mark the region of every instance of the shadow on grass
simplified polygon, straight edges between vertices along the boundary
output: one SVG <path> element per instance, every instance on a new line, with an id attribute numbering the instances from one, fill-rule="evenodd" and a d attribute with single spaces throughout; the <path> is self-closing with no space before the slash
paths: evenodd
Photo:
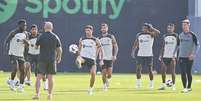
<path id="1" fill-rule="evenodd" d="M 0 101 L 23 101 L 32 100 L 30 99 L 15 99 L 13 98 L 14 99 L 10 98 L 7 99 L 3 98 L 1 99 L 0 97 Z"/>

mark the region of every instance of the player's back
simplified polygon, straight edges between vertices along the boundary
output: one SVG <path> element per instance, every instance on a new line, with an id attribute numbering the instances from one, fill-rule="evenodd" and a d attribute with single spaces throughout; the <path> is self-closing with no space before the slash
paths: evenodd
<path id="1" fill-rule="evenodd" d="M 59 47 L 61 45 L 60 40 L 57 35 L 51 32 L 46 32 L 42 33 L 39 37 L 39 38 L 36 43 L 36 45 L 39 45 L 40 47 L 40 54 L 39 59 L 41 60 L 50 61 L 54 61 L 56 56 L 56 51 L 55 51 L 57 47 Z"/>

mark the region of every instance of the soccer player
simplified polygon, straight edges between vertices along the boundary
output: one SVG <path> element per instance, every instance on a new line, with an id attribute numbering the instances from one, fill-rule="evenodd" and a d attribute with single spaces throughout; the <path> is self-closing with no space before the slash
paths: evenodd
<path id="1" fill-rule="evenodd" d="M 93 26 L 89 25 L 86 25 L 84 29 L 86 34 L 86 36 L 81 38 L 80 37 L 79 44 L 79 49 L 78 56 L 76 60 L 76 62 L 79 66 L 83 66 L 84 65 L 88 67 L 89 67 L 91 76 L 90 81 L 90 86 L 88 92 L 89 95 L 92 95 L 93 93 L 93 87 L 95 82 L 96 70 L 96 59 L 100 51 L 101 53 L 102 51 L 102 49 L 101 44 L 99 39 L 94 37 L 93 34 Z M 101 55 L 100 58 L 100 65 L 103 65 L 103 60 Z"/>
<path id="2" fill-rule="evenodd" d="M 104 23 L 102 23 L 101 26 L 101 37 L 99 37 L 103 50 L 103 60 L 104 64 L 101 66 L 102 72 L 103 88 L 104 91 L 107 91 L 107 89 L 109 86 L 109 81 L 111 80 L 113 67 L 113 62 L 115 62 L 117 58 L 118 51 L 118 47 L 117 42 L 114 35 L 113 34 L 109 34 L 108 31 L 108 24 Z"/>
<path id="3" fill-rule="evenodd" d="M 171 72 L 172 76 L 172 84 L 173 82 L 172 89 L 175 90 L 176 90 L 175 83 L 175 73 L 176 61 L 177 53 L 179 45 L 179 39 L 178 34 L 174 32 L 175 30 L 175 25 L 171 23 L 167 25 L 167 35 L 166 33 L 163 37 L 163 41 L 161 51 L 159 58 L 159 59 L 161 62 L 161 68 L 162 80 L 162 84 L 160 88 L 158 89 L 161 90 L 165 90 L 166 85 L 165 81 L 166 83 L 166 74 L 167 68 L 169 68 Z"/>
<path id="4" fill-rule="evenodd" d="M 40 52 L 40 51 L 39 47 L 38 49 L 34 48 L 36 47 L 35 43 L 36 45 L 36 40 L 37 40 L 40 34 L 39 34 L 37 25 L 33 24 L 31 27 L 31 35 L 29 35 L 29 42 L 30 46 L 29 44 L 28 55 L 28 63 L 26 65 L 26 71 L 27 81 L 25 81 L 25 84 L 31 85 L 31 83 L 32 83 L 30 79 L 31 77 L 31 67 L 34 67 L 35 71 L 35 75 L 37 78 L 38 68 L 38 60 Z M 47 81 L 46 83 L 46 78 L 44 75 L 43 79 L 44 85 L 44 90 L 47 90 L 48 88 Z"/>
<path id="5" fill-rule="evenodd" d="M 19 76 L 20 81 L 19 88 L 18 87 L 19 92 L 23 92 L 24 90 L 24 82 L 25 68 L 24 64 L 25 60 L 24 57 L 24 53 L 25 47 L 28 47 L 28 43 L 27 39 L 28 37 L 28 33 L 26 31 L 27 26 L 26 21 L 27 20 L 22 19 L 18 21 L 18 25 L 16 29 L 10 32 L 6 39 L 5 43 L 6 47 L 9 47 L 8 56 L 9 54 L 11 65 L 12 63 L 12 71 L 11 76 L 10 89 L 14 91 L 16 90 L 15 85 L 15 83 L 14 80 L 18 69 L 20 73 L 20 78 Z"/>
<path id="6" fill-rule="evenodd" d="M 51 100 L 53 96 L 52 93 L 54 81 L 53 83 L 53 75 L 56 74 L 56 64 L 59 63 L 60 63 L 62 54 L 62 48 L 60 40 L 58 36 L 52 32 L 53 28 L 53 26 L 52 22 L 45 22 L 44 29 L 45 32 L 41 34 L 39 38 L 37 39 L 36 44 L 36 48 L 39 48 L 40 46 L 39 63 L 38 72 L 36 80 L 36 95 L 32 98 L 35 99 L 39 99 L 40 81 L 45 75 L 47 75 L 48 83 L 48 100 Z"/>
<path id="7" fill-rule="evenodd" d="M 153 65 L 153 52 L 152 47 L 153 49 L 154 38 L 160 34 L 160 31 L 155 28 L 150 24 L 146 23 L 144 23 L 142 27 L 142 32 L 141 32 L 137 34 L 137 38 L 134 43 L 133 46 L 131 55 L 134 59 L 135 57 L 136 48 L 138 51 L 137 50 L 136 65 L 136 75 L 137 77 L 136 88 L 140 88 L 141 86 L 141 74 L 142 66 L 146 66 L 149 70 L 150 86 L 151 91 L 154 87 L 153 74 L 153 69 L 152 71 Z"/>
<path id="8" fill-rule="evenodd" d="M 198 53 L 199 43 L 198 39 L 197 38 L 196 34 L 191 31 L 190 30 L 190 21 L 187 19 L 186 19 L 182 21 L 182 28 L 183 32 L 181 33 L 180 33 L 179 37 L 180 41 L 179 54 L 179 66 L 181 70 L 181 78 L 184 90 L 183 88 L 182 92 L 185 93 L 187 93 L 191 91 L 192 91 L 191 85 L 192 81 L 192 75 L 191 73 L 193 62 L 197 53 Z"/>

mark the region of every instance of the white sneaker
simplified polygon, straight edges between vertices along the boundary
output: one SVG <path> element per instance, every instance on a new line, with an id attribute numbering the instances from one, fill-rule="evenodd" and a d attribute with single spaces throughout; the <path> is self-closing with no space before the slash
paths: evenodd
<path id="1" fill-rule="evenodd" d="M 93 88 L 89 88 L 88 90 L 88 94 L 91 95 L 93 94 Z"/>
<path id="2" fill-rule="evenodd" d="M 12 91 L 16 91 L 15 84 L 14 80 L 10 80 L 10 85 L 9 86 Z"/>
<path id="3" fill-rule="evenodd" d="M 153 90 L 154 88 L 154 81 L 152 80 L 150 80 L 150 89 Z"/>
<path id="4" fill-rule="evenodd" d="M 176 85 L 174 83 L 172 86 L 172 90 L 175 91 L 176 89 Z"/>
<path id="5" fill-rule="evenodd" d="M 107 91 L 108 89 L 106 82 L 103 86 L 103 91 Z"/>
<path id="6" fill-rule="evenodd" d="M 157 90 L 165 90 L 166 86 L 166 84 L 164 83 L 162 84 L 161 84 L 160 88 Z"/>
<path id="7" fill-rule="evenodd" d="M 136 82 L 136 87 L 137 89 L 141 88 L 141 79 L 137 79 Z"/>
<path id="8" fill-rule="evenodd" d="M 48 85 L 46 81 L 45 81 L 43 85 L 44 90 L 48 90 Z"/>
<path id="9" fill-rule="evenodd" d="M 48 94 L 47 100 L 52 100 L 53 96 L 52 94 Z"/>
<path id="10" fill-rule="evenodd" d="M 26 80 L 25 83 L 26 85 L 31 86 L 32 86 L 32 81 L 30 80 Z"/>
<path id="11" fill-rule="evenodd" d="M 185 88 L 180 92 L 184 93 L 188 93 L 190 91 L 186 88 Z"/>
<path id="12" fill-rule="evenodd" d="M 39 100 L 39 94 L 35 95 L 32 99 L 33 100 Z"/>
<path id="13" fill-rule="evenodd" d="M 192 91 L 192 88 L 187 88 L 188 92 Z"/>
<path id="14" fill-rule="evenodd" d="M 19 93 L 20 92 L 24 92 L 24 85 L 22 84 L 20 84 L 18 88 Z"/>

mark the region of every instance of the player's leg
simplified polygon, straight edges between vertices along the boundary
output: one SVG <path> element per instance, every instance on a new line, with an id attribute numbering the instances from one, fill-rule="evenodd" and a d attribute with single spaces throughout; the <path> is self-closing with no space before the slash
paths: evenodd
<path id="1" fill-rule="evenodd" d="M 44 75 L 39 73 L 40 74 L 37 74 L 35 86 L 35 89 L 36 93 L 35 91 L 36 95 L 31 99 L 39 99 L 40 93 L 39 94 L 40 87 L 40 83 L 41 85 L 40 81 Z"/>
<path id="2" fill-rule="evenodd" d="M 11 77 L 10 85 L 9 85 L 11 90 L 15 90 L 13 91 L 17 90 L 15 88 L 15 84 L 14 80 L 17 72 L 17 67 L 18 69 L 17 64 L 18 66 L 18 61 L 13 57 L 15 56 L 10 56 L 10 60 L 12 68 Z"/>
<path id="3" fill-rule="evenodd" d="M 103 90 L 106 91 L 107 89 L 106 80 L 107 82 L 107 70 L 104 64 L 102 67 L 102 76 L 103 86 Z"/>
<path id="4" fill-rule="evenodd" d="M 26 62 L 25 65 L 25 70 L 26 74 L 25 72 L 27 80 L 26 79 L 25 84 L 29 85 L 30 87 L 31 85 L 31 63 L 30 62 Z"/>
<path id="5" fill-rule="evenodd" d="M 109 86 L 109 84 L 111 80 L 112 76 L 113 69 L 111 65 L 109 68 L 108 66 L 107 73 L 107 81 L 106 82 L 108 88 Z"/>
<path id="6" fill-rule="evenodd" d="M 41 61 L 39 62 L 38 63 L 38 68 L 36 80 L 35 85 L 35 90 L 36 94 L 35 95 L 32 99 L 39 99 L 40 93 L 40 88 L 41 82 L 40 81 L 46 73 L 46 66 L 47 66 L 45 62 Z"/>
<path id="7" fill-rule="evenodd" d="M 187 63 L 186 65 L 186 59 L 182 58 L 180 58 L 179 61 L 179 65 L 181 72 L 181 78 L 184 90 L 183 88 L 182 92 L 186 93 L 184 92 L 187 92 L 186 86 L 187 84 L 186 71 L 186 67 Z"/>
<path id="8" fill-rule="evenodd" d="M 176 90 L 175 81 L 176 75 L 175 71 L 176 65 L 176 60 L 172 60 L 171 63 L 170 67 L 172 78 L 173 85 L 172 88 L 174 90 Z"/>
<path id="9" fill-rule="evenodd" d="M 45 74 L 42 78 L 43 84 L 43 86 L 44 90 L 48 90 L 47 77 Z"/>
<path id="10" fill-rule="evenodd" d="M 109 60 L 107 64 L 107 80 L 110 80 L 112 78 L 113 66 L 113 62 Z"/>
<path id="11" fill-rule="evenodd" d="M 165 85 L 166 80 L 166 76 L 167 66 L 165 62 L 167 61 L 164 59 L 162 60 L 161 61 L 161 69 L 162 81 L 161 88 L 160 86 L 159 90 L 165 90 L 166 84 Z"/>
<path id="12" fill-rule="evenodd" d="M 91 66 L 90 73 L 91 76 L 90 81 L 90 87 L 88 92 L 90 96 L 91 95 L 93 94 L 93 87 L 95 82 L 96 72 L 96 65 L 95 64 Z"/>
<path id="13" fill-rule="evenodd" d="M 153 71 L 153 58 L 151 57 L 147 57 L 145 61 L 147 62 L 144 64 L 147 64 L 149 72 L 150 84 L 150 89 L 152 90 L 154 87 L 154 83 L 153 78 L 154 80 Z"/>
<path id="14" fill-rule="evenodd" d="M 24 60 L 19 59 L 18 61 L 19 65 L 20 77 L 20 82 L 19 89 L 17 89 L 21 92 L 25 91 L 24 90 L 24 86 L 25 74 L 25 64 Z"/>
<path id="15" fill-rule="evenodd" d="M 53 75 L 52 74 L 48 74 L 47 76 L 48 82 L 48 99 L 52 99 L 52 94 L 54 82 L 53 81 Z"/>
<path id="16" fill-rule="evenodd" d="M 81 56 L 78 56 L 75 61 L 75 65 L 76 64 L 78 68 L 81 68 L 83 63 L 85 62 L 85 58 L 84 60 Z"/>
<path id="17" fill-rule="evenodd" d="M 53 62 L 49 61 L 47 67 L 46 66 L 47 71 L 46 71 L 48 82 L 48 95 L 47 99 L 50 100 L 52 99 L 53 85 L 54 87 L 53 75 L 56 74 L 56 62 Z"/>
<path id="18" fill-rule="evenodd" d="M 136 75 L 137 79 L 136 84 L 136 88 L 140 88 L 141 86 L 141 74 L 143 61 L 142 57 L 137 57 L 136 62 Z"/>
<path id="19" fill-rule="evenodd" d="M 187 87 L 188 91 L 192 91 L 191 85 L 192 83 L 192 72 L 191 74 L 193 62 L 192 60 L 188 60 L 186 71 L 187 73 L 187 77 L 188 81 L 187 79 L 188 83 Z"/>

